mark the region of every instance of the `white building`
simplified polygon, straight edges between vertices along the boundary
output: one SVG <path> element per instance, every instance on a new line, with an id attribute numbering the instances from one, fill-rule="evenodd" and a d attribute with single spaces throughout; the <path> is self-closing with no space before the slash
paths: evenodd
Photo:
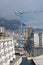
<path id="1" fill-rule="evenodd" d="M 39 34 L 35 32 L 34 35 L 34 47 L 39 47 Z"/>
<path id="2" fill-rule="evenodd" d="M 0 27 L 0 32 L 3 33 L 5 32 L 5 28 L 4 27 Z"/>
<path id="3" fill-rule="evenodd" d="M 38 32 L 34 32 L 32 38 L 31 38 L 33 41 L 34 47 L 43 47 L 43 33 L 41 32 L 42 33 Z"/>
<path id="4" fill-rule="evenodd" d="M 16 58 L 15 53 L 14 46 L 15 40 L 11 39 L 3 39 L 5 40 L 0 40 L 0 65 L 9 65 L 11 60 L 12 62 L 14 58 L 15 59 Z"/>
<path id="5" fill-rule="evenodd" d="M 35 56 L 42 55 L 43 53 L 43 33 L 41 32 L 33 32 L 31 35 L 31 39 L 30 37 L 31 41 L 31 44 L 32 48 L 31 49 L 32 51 L 31 52 L 33 56 Z"/>

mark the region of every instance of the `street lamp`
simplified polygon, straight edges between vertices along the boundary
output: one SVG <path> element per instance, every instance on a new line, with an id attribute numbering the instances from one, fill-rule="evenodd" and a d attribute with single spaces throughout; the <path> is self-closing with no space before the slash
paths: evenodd
<path id="1" fill-rule="evenodd" d="M 20 17 L 20 48 L 22 48 L 22 17 L 24 12 L 17 12 L 14 14 Z"/>

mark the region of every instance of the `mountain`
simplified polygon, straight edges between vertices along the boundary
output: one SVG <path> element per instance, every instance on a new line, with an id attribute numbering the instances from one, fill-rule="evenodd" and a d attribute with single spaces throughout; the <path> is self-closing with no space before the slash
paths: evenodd
<path id="1" fill-rule="evenodd" d="M 17 30 L 17 32 L 19 27 L 20 29 L 20 21 L 16 20 L 7 20 L 3 18 L 0 18 L 0 26 L 3 27 L 4 27 L 8 30 Z M 43 32 L 43 29 L 39 28 L 33 28 L 34 32 Z M 22 23 L 22 26 L 26 26 L 26 24 Z"/>
<path id="2" fill-rule="evenodd" d="M 16 20 L 7 20 L 3 18 L 0 18 L 0 26 L 4 27 L 8 30 L 18 30 L 18 27 L 20 27 L 20 21 Z M 23 24 L 22 22 L 22 26 L 25 26 L 24 22 Z"/>
<path id="3" fill-rule="evenodd" d="M 33 28 L 34 32 L 41 32 L 39 33 L 43 32 L 43 29 L 39 28 Z"/>

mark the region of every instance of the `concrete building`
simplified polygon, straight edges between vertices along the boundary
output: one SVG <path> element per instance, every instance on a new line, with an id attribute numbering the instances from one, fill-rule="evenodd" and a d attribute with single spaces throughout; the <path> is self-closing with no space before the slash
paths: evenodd
<path id="1" fill-rule="evenodd" d="M 35 33 L 31 33 L 31 38 L 30 36 L 31 44 L 33 49 L 32 50 L 32 55 L 35 56 L 42 55 L 43 53 L 43 33 L 41 32 L 42 33 L 38 32 L 33 32 Z"/>
<path id="2" fill-rule="evenodd" d="M 42 34 L 42 48 L 43 46 L 43 32 Z"/>
<path id="3" fill-rule="evenodd" d="M 5 28 L 4 27 L 0 27 L 0 33 L 4 32 L 3 33 L 5 32 Z"/>
<path id="4" fill-rule="evenodd" d="M 5 40 L 1 39 L 0 42 L 0 65 L 9 65 L 11 60 L 12 62 L 14 57 L 14 60 L 16 58 L 15 53 L 14 45 L 15 41 L 15 40 L 9 38 L 7 39 L 3 39 Z"/>
<path id="5" fill-rule="evenodd" d="M 34 47 L 39 47 L 39 34 L 35 32 L 34 35 Z"/>
<path id="6" fill-rule="evenodd" d="M 42 47 L 42 40 L 43 36 L 42 38 L 42 33 L 39 33 L 39 47 Z"/>
<path id="7" fill-rule="evenodd" d="M 31 39 L 32 42 L 33 40 L 34 47 L 43 47 L 43 33 L 41 32 L 42 33 L 38 32 L 33 32 L 35 33 L 31 33 L 30 39 Z"/>

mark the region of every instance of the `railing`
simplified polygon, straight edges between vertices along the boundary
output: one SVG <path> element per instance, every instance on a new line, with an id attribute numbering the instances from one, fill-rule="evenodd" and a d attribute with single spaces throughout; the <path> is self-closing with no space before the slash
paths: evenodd
<path id="1" fill-rule="evenodd" d="M 22 61 L 22 57 L 21 57 L 13 64 L 16 65 L 20 65 Z"/>

